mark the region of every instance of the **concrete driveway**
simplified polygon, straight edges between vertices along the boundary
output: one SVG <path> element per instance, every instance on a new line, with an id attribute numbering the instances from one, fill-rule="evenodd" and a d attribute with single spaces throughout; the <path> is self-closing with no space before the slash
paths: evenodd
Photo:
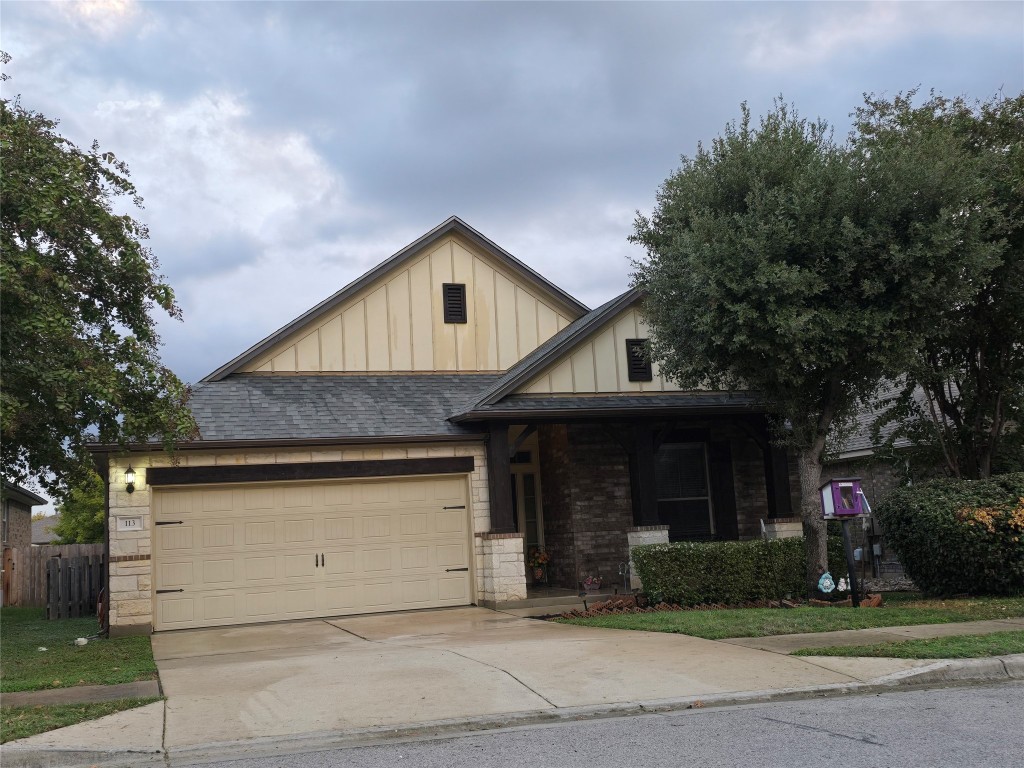
<path id="1" fill-rule="evenodd" d="M 182 631 L 154 635 L 152 640 L 166 701 L 164 748 L 171 749 L 255 738 L 330 732 L 582 706 L 841 683 L 862 679 L 851 659 L 806 659 L 679 635 L 576 627 L 520 618 L 480 608 L 461 608 L 255 626 Z M 882 670 L 875 659 L 869 676 L 892 670 Z"/>

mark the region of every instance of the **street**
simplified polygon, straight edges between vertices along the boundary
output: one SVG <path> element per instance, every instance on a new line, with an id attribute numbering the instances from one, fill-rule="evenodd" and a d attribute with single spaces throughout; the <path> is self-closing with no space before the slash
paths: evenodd
<path id="1" fill-rule="evenodd" d="M 420 768 L 472 766 L 478 768 L 514 765 L 600 768 L 616 766 L 730 768 L 793 768 L 797 766 L 856 766 L 860 768 L 1018 768 L 1024 764 L 1024 682 L 998 685 L 915 691 L 709 709 L 520 728 L 450 738 L 347 748 L 320 752 L 204 763 L 225 768 L 389 768 L 406 764 Z M 170 764 L 176 768 L 190 764 L 172 758 Z"/>

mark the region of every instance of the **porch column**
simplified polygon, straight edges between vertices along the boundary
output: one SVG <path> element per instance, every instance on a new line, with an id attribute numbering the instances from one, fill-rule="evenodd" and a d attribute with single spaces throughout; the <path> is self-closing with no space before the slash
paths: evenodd
<path id="1" fill-rule="evenodd" d="M 635 470 L 632 474 L 637 486 L 634 491 L 637 502 L 635 509 L 635 525 L 643 527 L 661 525 L 658 516 L 654 456 L 654 436 L 651 424 L 642 422 L 633 425 L 634 450 L 631 455 L 635 463 Z"/>
<path id="2" fill-rule="evenodd" d="M 487 452 L 487 461 L 491 526 L 490 533 L 514 533 L 516 529 L 510 480 L 511 474 L 508 439 L 508 425 L 491 423 L 489 429 Z"/>

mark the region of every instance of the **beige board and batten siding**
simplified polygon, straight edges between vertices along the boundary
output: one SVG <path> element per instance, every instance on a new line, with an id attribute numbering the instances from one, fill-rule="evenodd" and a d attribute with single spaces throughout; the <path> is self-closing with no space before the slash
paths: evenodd
<path id="1" fill-rule="evenodd" d="M 657 364 L 652 365 L 652 382 L 629 381 L 626 339 L 647 339 L 650 332 L 636 308 L 628 308 L 610 320 L 520 389 L 517 393 L 536 394 L 551 394 L 562 393 L 589 394 L 634 392 L 638 393 L 680 391 L 678 386 L 660 375 Z"/>
<path id="2" fill-rule="evenodd" d="M 467 485 L 464 475 L 373 480 L 243 484 L 154 488 L 154 629 L 163 630 L 388 611 L 466 605 L 472 602 L 471 563 L 473 542 L 469 520 Z"/>
<path id="3" fill-rule="evenodd" d="M 343 303 L 324 319 L 319 317 L 241 369 L 246 372 L 271 373 L 309 372 L 460 371 L 494 371 L 507 369 L 577 317 L 578 313 L 455 236 L 442 240 Z M 441 293 L 444 282 L 466 284 L 468 323 L 445 323 Z"/>

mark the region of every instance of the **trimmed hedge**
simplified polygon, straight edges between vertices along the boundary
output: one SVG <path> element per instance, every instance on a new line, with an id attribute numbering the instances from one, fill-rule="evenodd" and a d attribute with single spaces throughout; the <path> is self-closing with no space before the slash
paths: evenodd
<path id="1" fill-rule="evenodd" d="M 632 552 L 637 573 L 643 583 L 645 592 L 655 601 L 664 601 L 687 606 L 706 604 L 737 604 L 748 601 L 775 599 L 787 593 L 797 596 L 806 596 L 806 557 L 803 537 L 763 541 L 686 542 L 638 546 Z M 847 574 L 841 537 L 829 536 L 828 543 L 830 571 L 837 582 Z"/>
<path id="2" fill-rule="evenodd" d="M 874 511 L 884 531 L 887 542 L 892 546 L 905 570 L 918 588 L 929 595 L 974 594 L 1008 595 L 1024 592 L 1024 473 L 1014 473 L 976 481 L 940 479 L 893 491 Z"/>

